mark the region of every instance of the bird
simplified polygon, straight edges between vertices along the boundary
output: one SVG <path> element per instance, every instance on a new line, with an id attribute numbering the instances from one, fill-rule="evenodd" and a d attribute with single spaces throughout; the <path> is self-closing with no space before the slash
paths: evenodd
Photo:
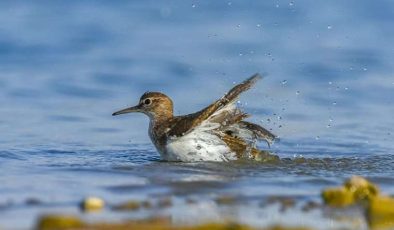
<path id="1" fill-rule="evenodd" d="M 255 124 L 244 120 L 250 116 L 242 110 L 236 105 L 240 94 L 250 89 L 259 80 L 263 78 L 257 73 L 230 89 L 224 96 L 223 96 L 205 108 L 197 112 L 186 115 L 175 116 L 173 102 L 170 97 L 160 92 L 146 92 L 141 96 L 137 105 L 113 113 L 112 116 L 137 112 L 145 114 L 149 117 L 149 136 L 160 155 L 163 161 L 197 162 L 204 161 L 224 162 L 245 159 L 264 160 L 273 157 L 268 151 L 260 150 L 256 147 L 256 141 L 265 141 L 269 147 L 278 137 L 256 123 Z"/>

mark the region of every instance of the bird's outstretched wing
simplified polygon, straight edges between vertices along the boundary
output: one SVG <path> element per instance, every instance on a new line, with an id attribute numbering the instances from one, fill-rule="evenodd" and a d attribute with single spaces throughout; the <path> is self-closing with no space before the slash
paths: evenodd
<path id="1" fill-rule="evenodd" d="M 252 76 L 241 83 L 235 86 L 229 91 L 221 98 L 213 103 L 207 107 L 198 112 L 181 117 L 168 132 L 168 136 L 181 136 L 183 135 L 209 118 L 213 115 L 218 111 L 222 109 L 228 105 L 231 105 L 238 98 L 241 93 L 246 91 L 252 87 L 258 80 L 263 78 L 257 73 Z M 240 118 L 247 115 L 242 113 L 244 115 L 240 115 Z"/>
<path id="2" fill-rule="evenodd" d="M 221 98 L 202 110 L 196 113 L 195 121 L 193 121 L 197 124 L 207 119 L 217 111 L 223 108 L 227 105 L 233 102 L 238 98 L 240 94 L 246 91 L 252 87 L 258 80 L 263 78 L 258 74 L 257 73 L 247 79 L 243 82 L 235 86 L 227 93 Z"/>

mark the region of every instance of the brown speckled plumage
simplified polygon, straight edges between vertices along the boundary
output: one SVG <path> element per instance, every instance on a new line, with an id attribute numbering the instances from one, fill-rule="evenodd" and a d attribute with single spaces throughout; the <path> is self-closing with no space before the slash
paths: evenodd
<path id="1" fill-rule="evenodd" d="M 213 129 L 212 132 L 225 142 L 228 147 L 236 154 L 237 158 L 243 158 L 245 157 L 254 158 L 261 152 L 254 147 L 254 140 L 265 140 L 269 144 L 275 139 L 275 135 L 270 132 L 259 125 L 244 121 L 249 115 L 238 109 L 226 110 L 225 107 L 234 102 L 239 96 L 243 92 L 251 88 L 257 80 L 261 79 L 260 75 L 256 74 L 235 86 L 226 94 L 221 98 L 198 112 L 182 116 L 173 116 L 173 104 L 171 99 L 164 94 L 157 92 L 147 92 L 141 96 L 139 105 L 119 111 L 113 114 L 114 115 L 131 112 L 140 112 L 144 113 L 150 117 L 150 136 L 155 145 L 160 152 L 166 152 L 165 147 L 169 138 L 174 138 L 183 136 L 187 134 L 207 120 L 212 123 L 220 124 L 217 128 Z M 253 140 L 247 140 L 238 133 L 239 130 L 248 132 Z"/>

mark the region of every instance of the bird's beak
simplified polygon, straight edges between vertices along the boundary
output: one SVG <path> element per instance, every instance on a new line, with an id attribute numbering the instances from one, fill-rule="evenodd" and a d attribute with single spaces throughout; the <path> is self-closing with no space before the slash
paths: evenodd
<path id="1" fill-rule="evenodd" d="M 122 114 L 137 112 L 141 112 L 141 106 L 139 105 L 131 107 L 130 107 L 116 112 L 111 115 L 114 116 Z"/>

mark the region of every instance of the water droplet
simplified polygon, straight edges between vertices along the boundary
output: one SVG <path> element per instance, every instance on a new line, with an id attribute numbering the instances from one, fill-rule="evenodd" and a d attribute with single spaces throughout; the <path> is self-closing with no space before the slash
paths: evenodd
<path id="1" fill-rule="evenodd" d="M 320 136 L 316 136 L 315 139 L 318 140 L 320 139 Z"/>
<path id="2" fill-rule="evenodd" d="M 299 95 L 300 93 L 300 91 L 296 91 L 296 95 Z"/>
<path id="3" fill-rule="evenodd" d="M 332 82 L 330 81 L 327 83 L 330 85 L 332 85 Z"/>
<path id="4" fill-rule="evenodd" d="M 232 2 L 230 2 L 226 3 L 230 6 L 232 5 Z"/>
<path id="5" fill-rule="evenodd" d="M 335 106 L 336 104 L 337 106 L 337 101 L 336 103 L 335 101 L 331 104 Z"/>
<path id="6" fill-rule="evenodd" d="M 346 87 L 343 89 L 347 90 L 350 88 Z"/>
<path id="7" fill-rule="evenodd" d="M 279 4 L 276 4 L 276 8 L 279 8 Z"/>
<path id="8" fill-rule="evenodd" d="M 287 84 L 287 80 L 283 80 L 281 83 L 282 85 L 286 85 Z"/>
<path id="9" fill-rule="evenodd" d="M 194 4 L 192 4 L 192 8 L 195 8 L 197 6 Z"/>
<path id="10" fill-rule="evenodd" d="M 239 24 L 236 26 L 239 28 L 242 26 Z"/>
<path id="11" fill-rule="evenodd" d="M 243 56 L 243 53 L 239 53 L 239 56 Z"/>
<path id="12" fill-rule="evenodd" d="M 331 30 L 332 28 L 331 24 L 330 26 L 329 24 L 327 27 L 328 30 Z"/>
<path id="13" fill-rule="evenodd" d="M 283 125 L 279 125 L 278 128 L 281 128 L 282 126 Z"/>
<path id="14" fill-rule="evenodd" d="M 331 118 L 329 118 L 329 122 L 333 122 L 333 119 Z"/>
<path id="15" fill-rule="evenodd" d="M 331 124 L 329 124 L 325 127 L 330 128 L 331 128 Z"/>
<path id="16" fill-rule="evenodd" d="M 278 120 L 282 120 L 282 117 L 280 116 L 277 117 Z"/>
<path id="17" fill-rule="evenodd" d="M 289 5 L 290 6 L 294 6 L 294 2 L 290 2 Z"/>
<path id="18" fill-rule="evenodd" d="M 197 145 L 196 148 L 198 150 L 200 150 L 202 148 L 201 145 Z"/>
<path id="19" fill-rule="evenodd" d="M 267 118 L 267 122 L 270 123 L 271 121 L 271 119 L 269 118 Z"/>
<path id="20" fill-rule="evenodd" d="M 368 69 L 364 67 L 363 70 L 363 71 L 367 71 Z"/>
<path id="21" fill-rule="evenodd" d="M 255 26 L 260 27 L 261 27 L 261 24 L 258 24 Z"/>

